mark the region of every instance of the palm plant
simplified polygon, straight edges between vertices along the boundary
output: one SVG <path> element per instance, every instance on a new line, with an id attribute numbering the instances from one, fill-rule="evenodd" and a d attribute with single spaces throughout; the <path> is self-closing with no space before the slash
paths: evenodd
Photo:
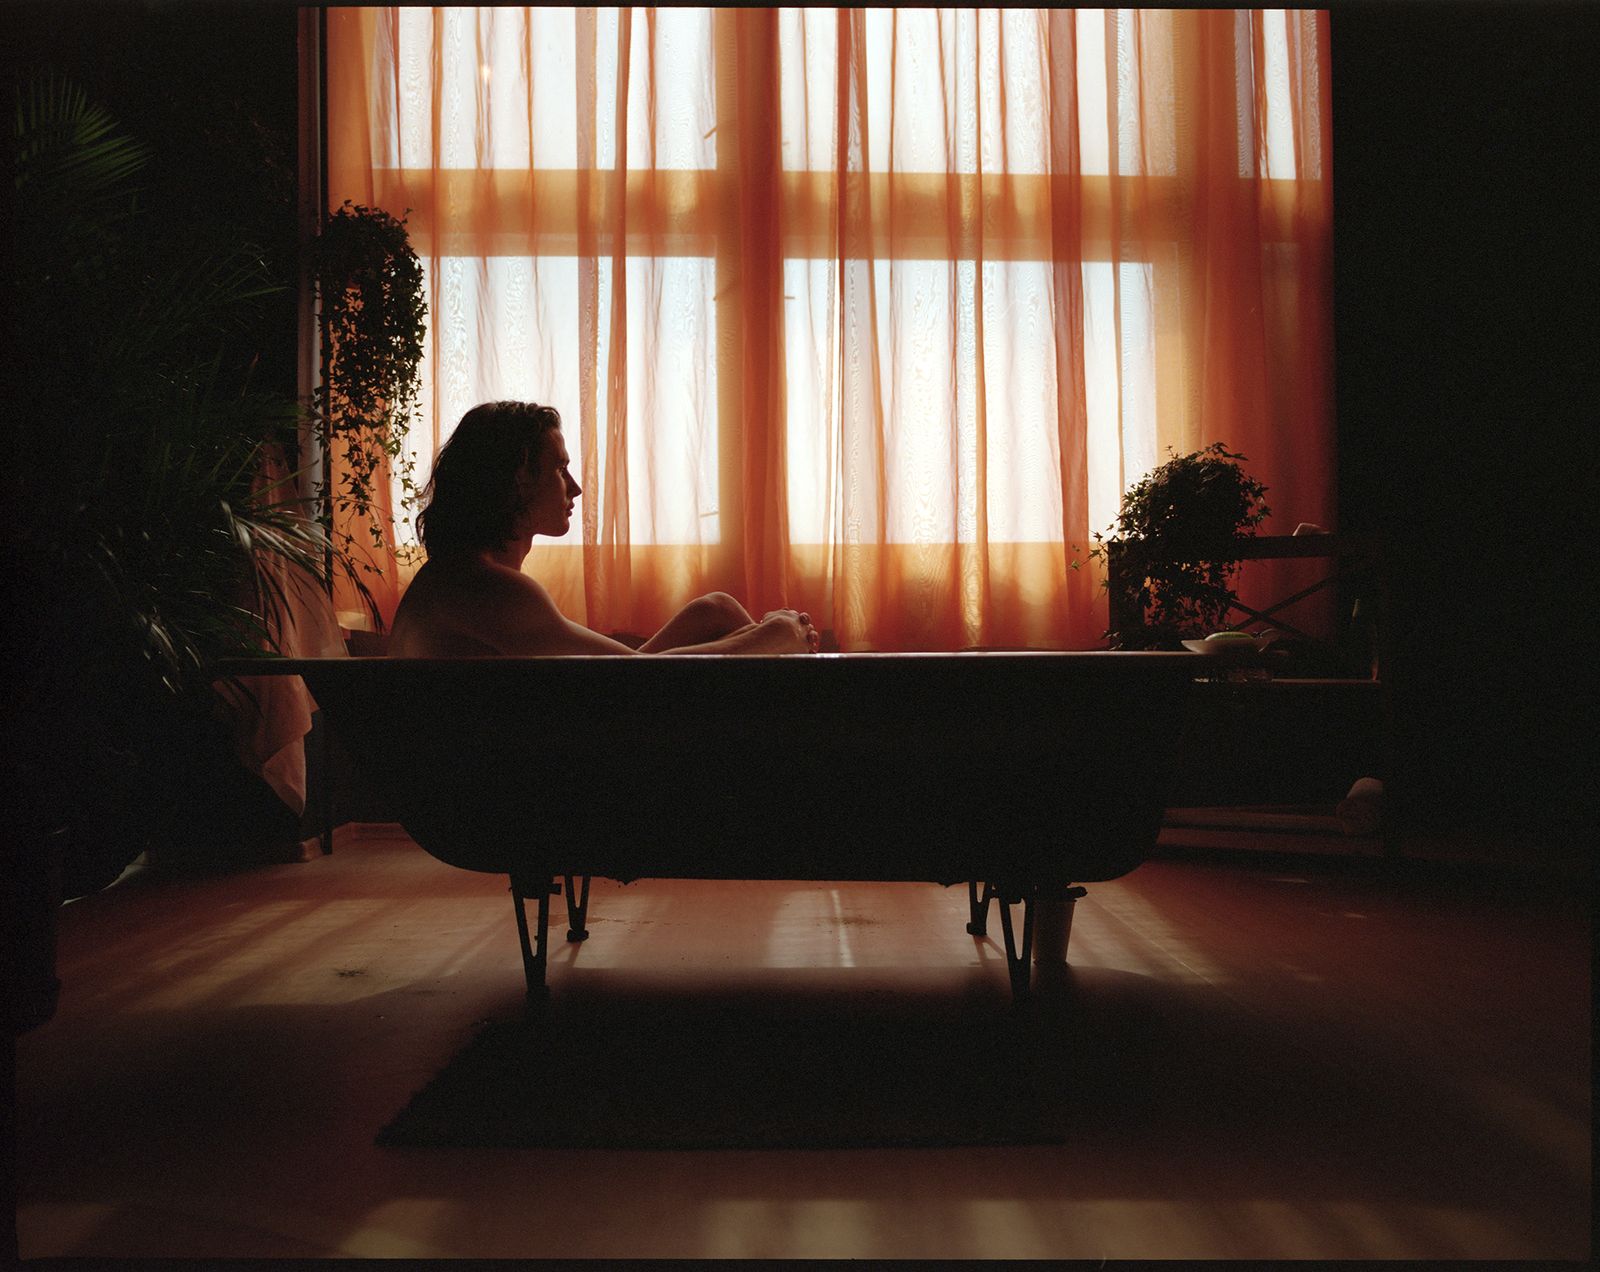
<path id="1" fill-rule="evenodd" d="M 289 484 L 262 484 L 262 459 L 275 446 L 292 446 L 299 419 L 294 401 L 260 388 L 252 378 L 262 301 L 279 291 L 259 251 L 233 237 L 225 226 L 197 224 L 176 235 L 143 213 L 138 177 L 148 154 L 78 87 L 47 71 L 22 84 L 16 94 L 11 165 L 15 212 L 5 427 L 9 442 L 0 555 L 8 612 L 6 664 L 18 683 L 6 707 L 17 825 L 24 839 L 68 834 L 67 895 L 101 887 L 181 816 L 182 740 L 215 731 L 209 668 L 219 657 L 275 650 L 286 604 L 277 563 L 325 585 L 330 567 L 353 573 L 340 555 L 328 564 L 326 531 Z"/>

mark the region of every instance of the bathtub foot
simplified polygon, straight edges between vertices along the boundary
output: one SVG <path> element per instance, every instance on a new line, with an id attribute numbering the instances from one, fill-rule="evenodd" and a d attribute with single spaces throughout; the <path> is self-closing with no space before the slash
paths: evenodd
<path id="1" fill-rule="evenodd" d="M 1073 909 L 1077 901 L 1086 895 L 1087 889 L 1080 886 L 1070 886 L 1059 894 L 1047 888 L 995 890 L 992 886 L 989 890 L 998 900 L 1014 1001 L 1021 1003 L 1031 992 L 1033 967 L 1036 962 L 1046 969 L 1041 975 L 1059 981 L 1060 969 L 1064 969 Z M 1020 902 L 1023 907 L 1020 945 L 1013 923 L 1012 906 Z"/>
<path id="2" fill-rule="evenodd" d="M 547 876 L 529 886 L 528 881 L 511 878 L 511 889 L 525 974 L 527 1003 L 531 1009 L 542 1004 L 549 994 L 546 976 L 550 898 L 554 881 L 552 877 Z M 530 895 L 537 899 L 536 927 L 531 940 L 525 902 Z"/>
<path id="3" fill-rule="evenodd" d="M 1035 920 L 1035 899 L 1031 892 L 996 893 L 1014 1002 L 1019 1003 L 1027 997 L 1031 988 L 1032 956 Z M 1022 905 L 1021 939 L 1019 947 L 1015 934 L 1012 916 L 1012 906 L 1018 903 Z"/>
<path id="4" fill-rule="evenodd" d="M 569 926 L 566 937 L 569 942 L 577 942 L 586 939 L 589 934 L 586 928 L 586 918 L 591 878 L 587 874 L 577 878 L 566 874 L 565 879 Z"/>
<path id="5" fill-rule="evenodd" d="M 984 883 L 980 896 L 978 882 L 968 881 L 968 890 L 970 919 L 966 929 L 969 934 L 980 937 L 987 935 L 987 920 L 989 903 L 999 895 L 992 883 Z"/>
<path id="6" fill-rule="evenodd" d="M 991 901 L 997 901 L 1005 945 L 1008 972 L 1014 1001 L 1019 1003 L 1026 998 L 1031 987 L 1031 978 L 1036 906 L 1033 890 L 1009 886 L 1003 889 L 991 881 L 981 884 L 969 880 L 968 885 L 970 920 L 967 926 L 968 933 L 976 937 L 986 937 L 988 912 Z M 1012 905 L 1022 904 L 1021 943 L 1019 948 L 1012 916 Z"/>

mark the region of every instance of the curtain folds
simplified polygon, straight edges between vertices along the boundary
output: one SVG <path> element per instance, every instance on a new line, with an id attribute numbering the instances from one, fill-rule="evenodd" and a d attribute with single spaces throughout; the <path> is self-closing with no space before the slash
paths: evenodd
<path id="1" fill-rule="evenodd" d="M 586 494 L 566 540 L 538 542 L 526 565 L 570 616 L 605 631 L 650 632 L 695 593 L 726 589 L 757 613 L 783 604 L 810 610 L 845 648 L 1094 647 L 1107 621 L 1095 571 L 1075 568 L 1131 483 L 1166 457 L 1219 440 L 1246 454 L 1275 511 L 1264 532 L 1334 524 L 1327 16 L 1311 10 L 335 9 L 329 11 L 329 195 L 404 213 L 426 268 L 430 317 L 422 417 L 413 434 L 420 476 L 465 409 L 490 398 L 532 398 L 558 407 Z M 1287 583 L 1296 563 L 1261 563 L 1245 594 Z M 407 574 L 393 562 L 381 604 L 390 614 Z"/>

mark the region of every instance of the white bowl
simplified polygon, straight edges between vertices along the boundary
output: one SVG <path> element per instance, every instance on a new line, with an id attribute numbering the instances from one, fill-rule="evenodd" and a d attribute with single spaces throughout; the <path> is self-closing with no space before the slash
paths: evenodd
<path id="1" fill-rule="evenodd" d="M 1238 657 L 1257 654 L 1266 647 L 1262 638 L 1254 637 L 1248 639 L 1206 640 L 1208 639 L 1186 640 L 1181 641 L 1184 648 L 1192 652 L 1212 657 Z"/>

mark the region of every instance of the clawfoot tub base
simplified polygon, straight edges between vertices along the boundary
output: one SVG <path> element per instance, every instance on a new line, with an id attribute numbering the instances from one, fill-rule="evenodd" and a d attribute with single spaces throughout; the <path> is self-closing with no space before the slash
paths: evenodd
<path id="1" fill-rule="evenodd" d="M 551 895 L 565 884 L 569 941 L 585 940 L 590 877 L 915 882 L 969 886 L 969 933 L 985 936 L 989 901 L 1000 901 L 1011 987 L 1026 993 L 1034 954 L 1059 962 L 1066 926 L 1049 921 L 1056 902 L 1084 884 L 1119 878 L 1137 867 L 1156 842 L 1181 740 L 1195 667 L 1193 654 L 1137 651 L 977 651 L 726 658 L 711 655 L 448 659 L 236 659 L 216 666 L 217 678 L 299 675 L 349 752 L 359 780 L 424 850 L 449 866 L 510 878 L 530 1004 L 545 1001 Z M 569 790 L 585 791 L 580 832 L 555 845 L 534 834 Z M 782 721 L 786 746 L 771 748 L 773 721 Z"/>

